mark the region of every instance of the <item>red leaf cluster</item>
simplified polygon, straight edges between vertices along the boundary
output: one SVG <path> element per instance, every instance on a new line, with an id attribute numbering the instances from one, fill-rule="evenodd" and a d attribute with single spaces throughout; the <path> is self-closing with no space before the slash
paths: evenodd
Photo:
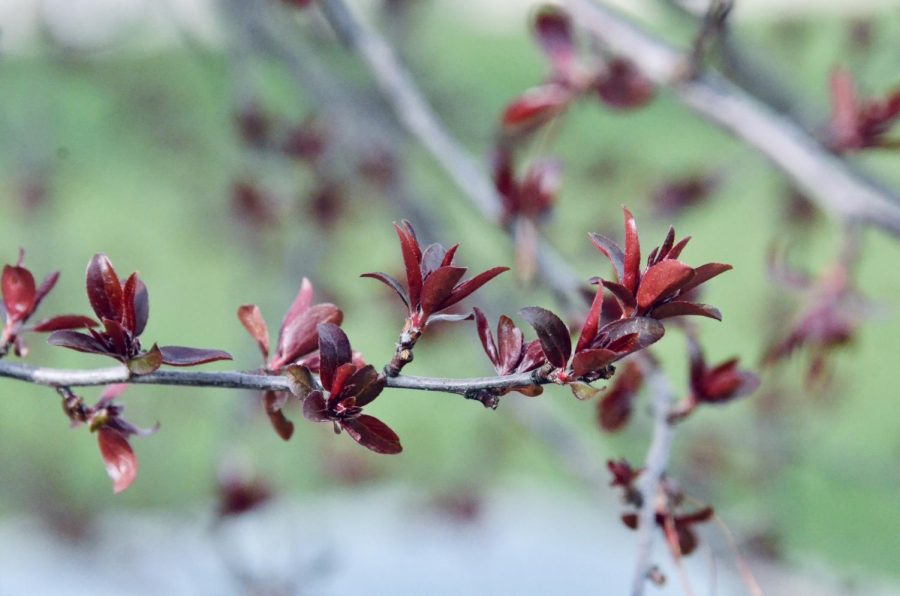
<path id="1" fill-rule="evenodd" d="M 55 330 L 48 338 L 49 343 L 82 352 L 105 355 L 116 359 L 125 364 L 133 374 L 147 374 L 156 370 L 163 364 L 175 366 L 192 366 L 220 360 L 230 360 L 231 356 L 224 351 L 176 346 L 159 347 L 155 344 L 148 352 L 142 349 L 139 337 L 143 332 L 147 323 L 149 314 L 148 291 L 135 272 L 125 282 L 121 282 L 106 254 L 96 254 L 89 263 L 86 274 L 86 289 L 91 306 L 102 325 L 102 330 L 93 329 L 98 323 L 84 317 L 89 334 L 68 330 Z"/>
<path id="2" fill-rule="evenodd" d="M 684 299 L 688 293 L 707 281 L 732 268 L 729 264 L 709 263 L 693 268 L 677 260 L 691 237 L 687 237 L 676 243 L 674 229 L 670 228 L 662 245 L 651 252 L 644 270 L 640 269 L 641 252 L 637 229 L 634 218 L 628 209 L 623 209 L 625 216 L 625 246 L 624 250 L 616 243 L 603 235 L 591 233 L 590 238 L 597 249 L 608 257 L 613 266 L 616 282 L 602 281 L 603 285 L 614 295 L 624 316 L 647 316 L 658 320 L 680 315 L 697 315 L 721 320 L 721 313 L 712 306 L 697 303 Z"/>
<path id="3" fill-rule="evenodd" d="M 314 422 L 333 422 L 336 432 L 343 430 L 358 443 L 378 454 L 396 454 L 402 451 L 399 437 L 382 421 L 372 416 L 363 414 L 363 408 L 377 398 L 385 386 L 385 379 L 370 365 L 360 366 L 352 362 L 352 350 L 347 336 L 337 325 L 327 323 L 319 325 L 320 379 L 321 389 L 310 384 L 305 387 L 306 395 L 303 401 L 303 413 L 305 418 Z"/>
<path id="4" fill-rule="evenodd" d="M 122 417 L 124 407 L 113 402 L 128 387 L 124 383 L 107 386 L 95 406 L 87 406 L 82 398 L 70 392 L 64 392 L 63 408 L 74 427 L 86 424 L 92 432 L 96 432 L 100 451 L 107 474 L 113 482 L 114 493 L 120 493 L 129 487 L 137 477 L 138 465 L 136 456 L 129 442 L 129 437 L 133 435 L 146 436 L 158 432 L 159 424 L 150 429 L 141 429 L 128 422 Z"/>
<path id="5" fill-rule="evenodd" d="M 448 249 L 435 243 L 422 250 L 412 225 L 404 220 L 399 224 L 393 224 L 399 239 L 406 275 L 406 289 L 391 275 L 380 272 L 367 273 L 362 275 L 380 281 L 395 291 L 407 308 L 408 314 L 405 331 L 415 335 L 421 332 L 431 320 L 466 320 L 471 315 L 438 315 L 443 311 L 460 302 L 498 275 L 509 269 L 505 267 L 494 267 L 462 282 L 467 268 L 454 266 L 454 257 L 459 245 L 454 245 Z"/>
<path id="6" fill-rule="evenodd" d="M 881 100 L 861 100 L 858 96 L 852 74 L 845 68 L 837 68 L 832 71 L 830 82 L 832 110 L 829 132 L 829 145 L 834 151 L 842 153 L 870 148 L 886 147 L 895 148 L 900 147 L 900 138 L 887 138 L 887 134 L 900 118 L 900 89 L 896 89 Z"/>
<path id="7" fill-rule="evenodd" d="M 547 362 L 539 340 L 535 340 L 526 343 L 522 332 L 509 317 L 502 315 L 498 321 L 496 339 L 491 330 L 486 317 L 482 311 L 475 306 L 474 312 L 479 336 L 484 350 L 498 375 L 502 376 L 532 371 L 542 366 Z M 538 395 L 543 391 L 539 384 L 529 388 L 517 389 L 520 393 L 532 396 Z"/>
<path id="8" fill-rule="evenodd" d="M 92 319 L 75 315 L 62 315 L 43 320 L 31 326 L 26 326 L 41 303 L 55 286 L 59 277 L 59 272 L 54 272 L 46 276 L 40 286 L 36 285 L 33 274 L 23 266 L 24 251 L 20 249 L 18 260 L 15 265 L 5 265 L 0 278 L 0 294 L 2 294 L 2 310 L 5 314 L 5 323 L 0 339 L 0 356 L 5 355 L 11 346 L 17 356 L 24 357 L 28 350 L 20 335 L 25 331 L 48 332 L 67 329 L 77 329 L 97 325 Z"/>

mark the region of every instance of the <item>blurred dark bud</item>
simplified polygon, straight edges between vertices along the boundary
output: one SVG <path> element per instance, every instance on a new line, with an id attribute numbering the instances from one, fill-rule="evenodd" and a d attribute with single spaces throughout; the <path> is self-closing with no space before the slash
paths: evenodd
<path id="1" fill-rule="evenodd" d="M 831 120 L 828 133 L 828 144 L 833 151 L 842 153 L 871 148 L 900 148 L 900 138 L 887 138 L 887 134 L 900 117 L 900 89 L 895 89 L 882 100 L 863 100 L 859 98 L 853 76 L 849 70 L 843 67 L 833 69 L 830 80 L 832 109 Z"/>
<path id="2" fill-rule="evenodd" d="M 652 201 L 655 215 L 668 218 L 676 217 L 689 208 L 705 203 L 720 184 L 720 180 L 718 176 L 711 174 L 695 174 L 669 180 L 658 187 L 652 194 Z"/>
<path id="3" fill-rule="evenodd" d="M 322 183 L 310 193 L 306 202 L 306 213 L 325 229 L 333 229 L 346 211 L 346 202 L 342 187 L 336 183 L 327 181 Z"/>
<path id="4" fill-rule="evenodd" d="M 634 109 L 645 105 L 652 99 L 655 93 L 655 87 L 652 82 L 641 73 L 632 62 L 623 58 L 614 58 L 607 64 L 606 69 L 599 74 L 595 83 L 595 88 L 601 101 L 607 106 L 618 109 Z"/>
<path id="5" fill-rule="evenodd" d="M 814 203 L 803 193 L 795 187 L 791 187 L 786 191 L 785 214 L 785 218 L 790 225 L 811 225 L 819 218 L 820 212 Z"/>
<path id="6" fill-rule="evenodd" d="M 272 128 L 272 121 L 268 114 L 267 115 L 257 103 L 249 103 L 241 108 L 234 116 L 235 123 L 242 141 L 245 145 L 256 148 L 263 148 L 267 146 Z"/>
<path id="7" fill-rule="evenodd" d="M 395 154 L 389 150 L 384 148 L 378 148 L 364 153 L 358 164 L 358 170 L 360 175 L 369 182 L 384 191 L 388 190 L 390 186 L 396 178 L 398 165 Z"/>
<path id="8" fill-rule="evenodd" d="M 860 52 L 866 52 L 871 50 L 875 35 L 875 28 L 873 20 L 869 18 L 858 17 L 850 20 L 848 23 L 848 32 L 850 41 L 854 49 Z"/>
<path id="9" fill-rule="evenodd" d="M 314 117 L 310 117 L 300 124 L 289 129 L 281 146 L 281 150 L 286 156 L 300 161 L 313 162 L 319 158 L 325 150 L 327 145 L 327 133 L 320 121 Z"/>
<path id="10" fill-rule="evenodd" d="M 274 202 L 268 195 L 252 182 L 241 180 L 233 182 L 231 189 L 231 209 L 234 216 L 239 222 L 258 229 L 267 227 L 274 224 L 277 220 L 277 216 Z"/>
<path id="11" fill-rule="evenodd" d="M 325 476 L 337 484 L 344 486 L 358 486 L 372 483 L 382 476 L 381 470 L 374 466 L 371 459 L 357 452 L 330 451 L 322 461 L 322 471 Z"/>
<path id="12" fill-rule="evenodd" d="M 294 8 L 300 9 L 309 7 L 312 3 L 312 0 L 280 0 L 285 5 Z"/>
<path id="13" fill-rule="evenodd" d="M 49 186 L 46 174 L 37 172 L 33 172 L 19 178 L 17 185 L 17 190 L 16 195 L 23 212 L 27 215 L 32 215 L 46 204 L 50 196 Z"/>
<path id="14" fill-rule="evenodd" d="M 474 489 L 462 488 L 437 495 L 434 499 L 434 507 L 439 512 L 455 522 L 467 524 L 473 524 L 479 521 L 483 513 L 483 498 Z"/>
<path id="15" fill-rule="evenodd" d="M 221 517 L 236 516 L 243 514 L 258 508 L 272 499 L 273 493 L 271 487 L 258 476 L 239 472 L 235 470 L 229 470 L 220 474 L 217 487 L 217 515 Z"/>

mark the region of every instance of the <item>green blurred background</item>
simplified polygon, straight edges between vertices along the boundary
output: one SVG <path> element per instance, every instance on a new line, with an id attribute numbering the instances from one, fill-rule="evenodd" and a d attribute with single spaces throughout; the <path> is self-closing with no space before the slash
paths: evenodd
<path id="1" fill-rule="evenodd" d="M 306 167 L 243 146 L 235 124 L 235 113 L 251 102 L 282 123 L 298 123 L 316 111 L 317 91 L 303 88 L 284 61 L 240 45 L 231 23 L 212 6 L 211 40 L 185 25 L 161 40 L 151 20 L 130 22 L 98 41 L 80 45 L 55 28 L 51 2 L 33 36 L 6 50 L 0 63 L 0 255 L 9 263 L 24 246 L 27 266 L 39 277 L 58 268 L 63 276 L 40 313 L 89 312 L 83 288 L 83 268 L 95 251 L 108 254 L 121 274 L 138 270 L 149 288 L 152 311 L 144 342 L 214 347 L 234 353 L 236 368 L 256 368 L 259 355 L 234 316 L 238 304 L 257 303 L 275 328 L 304 276 L 344 309 L 352 344 L 376 365 L 389 359 L 403 313 L 381 286 L 359 273 L 400 268 L 400 256 L 390 222 L 408 215 L 378 186 L 354 179 L 341 190 L 342 215 L 330 228 L 319 225 L 307 205 L 315 182 Z M 415 484 L 438 493 L 503 483 L 522 476 L 566 490 L 584 491 L 545 449 L 501 408 L 495 413 L 447 396 L 388 392 L 370 408 L 400 434 L 405 450 L 399 457 L 375 457 L 324 425 L 304 424 L 296 407 L 288 414 L 299 424 L 293 440 L 285 444 L 271 431 L 255 396 L 220 390 L 134 387 L 124 394 L 128 420 L 145 427 L 161 422 L 159 434 L 133 442 L 142 466 L 136 483 L 122 495 L 113 497 L 93 437 L 85 429 L 69 430 L 54 391 L 0 380 L 0 512 L 9 517 L 25 511 L 65 524 L 115 510 L 211 508 L 220 466 L 231 458 L 245 461 L 288 497 L 333 490 L 352 480 Z M 893 310 L 900 287 L 900 244 L 882 233 L 866 232 L 858 283 L 865 295 L 885 307 L 860 332 L 857 343 L 835 357 L 837 381 L 825 395 L 803 392 L 804 358 L 797 357 L 779 373 L 777 429 L 760 430 L 759 394 L 727 407 L 700 410 L 678 433 L 674 469 L 694 497 L 714 504 L 741 536 L 772 540 L 781 556 L 822 559 L 837 568 L 898 577 L 900 545 L 900 438 L 893 367 L 900 349 L 900 324 Z M 711 360 L 737 356 L 754 367 L 771 333 L 771 314 L 793 302 L 766 277 L 765 255 L 773 241 L 792 244 L 794 260 L 815 272 L 839 251 L 839 229 L 821 218 L 806 230 L 785 223 L 786 180 L 761 158 L 687 111 L 663 89 L 647 108 L 622 114 L 585 100 L 571 109 L 547 151 L 565 162 L 563 189 L 545 235 L 584 277 L 609 274 L 607 262 L 586 241 L 587 231 L 619 234 L 622 203 L 635 211 L 646 247 L 660 242 L 669 223 L 694 238 L 684 257 L 694 265 L 712 260 L 734 264 L 734 270 L 710 284 L 704 300 L 721 308 L 725 321 L 697 323 Z M 438 2 L 410 2 L 405 25 L 392 22 L 373 4 L 369 16 L 384 27 L 403 26 L 392 35 L 449 128 L 486 162 L 499 112 L 510 99 L 541 80 L 547 66 L 528 33 L 526 8 L 518 7 L 502 18 L 482 19 L 473 10 Z M 815 118 L 828 119 L 827 76 L 835 63 L 848 63 L 866 92 L 880 94 L 900 82 L 900 14 L 894 7 L 855 16 L 872 38 L 860 49 L 848 16 L 814 11 L 790 19 L 750 15 L 736 25 L 741 42 L 768 55 Z M 416 142 L 395 138 L 406 181 L 443 243 L 461 242 L 459 261 L 477 270 L 514 261 L 508 239 L 474 212 Z M 297 51 L 314 50 L 316 64 L 336 74 L 356 102 L 380 104 L 365 71 L 330 38 L 315 10 L 294 13 L 273 2 L 265 5 L 302 41 Z M 470 322 L 447 327 L 421 341 L 411 372 L 424 375 L 477 376 L 491 372 Z M 575 402 L 567 390 L 551 387 L 542 397 L 595 448 L 598 461 L 622 455 L 640 461 L 649 435 L 645 412 L 622 434 L 601 434 L 594 423 L 594 404 Z M 672 177 L 719 172 L 723 181 L 706 203 L 671 220 L 654 216 L 650 196 Z M 258 227 L 241 221 L 232 206 L 232 183 L 250 177 L 283 206 L 275 222 Z M 485 288 L 482 298 L 491 319 L 530 304 L 554 305 L 547 291 L 520 285 L 509 273 Z M 111 362 L 50 347 L 32 335 L 30 362 L 63 367 L 107 366 Z M 678 387 L 685 387 L 684 340 L 672 332 L 657 349 Z M 897 154 L 875 152 L 855 159 L 896 187 L 900 184 Z M 675 42 L 689 38 L 691 24 L 657 9 L 654 26 Z M 92 401 L 100 392 L 86 388 L 82 394 Z"/>

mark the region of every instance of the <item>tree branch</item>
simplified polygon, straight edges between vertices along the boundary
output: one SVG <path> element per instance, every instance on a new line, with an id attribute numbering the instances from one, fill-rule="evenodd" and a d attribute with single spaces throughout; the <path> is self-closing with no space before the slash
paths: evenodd
<path id="1" fill-rule="evenodd" d="M 85 370 L 43 368 L 4 361 L 0 363 L 0 376 L 39 385 L 72 387 L 105 385 L 119 383 L 227 388 L 233 389 L 291 391 L 291 384 L 286 376 L 266 375 L 255 372 L 230 371 L 224 372 L 160 371 L 145 375 L 132 375 L 125 366 Z M 539 372 L 503 376 L 459 379 L 412 376 L 400 376 L 386 379 L 388 388 L 451 393 L 479 400 L 478 394 L 486 392 L 494 392 L 549 383 Z"/>
<path id="2" fill-rule="evenodd" d="M 692 78 L 684 78 L 685 55 L 641 29 L 614 11 L 591 0 L 566 0 L 577 22 L 597 37 L 615 53 L 629 58 L 647 76 L 659 84 L 670 85 L 677 98 L 701 116 L 725 129 L 737 138 L 758 151 L 791 178 L 794 184 L 827 211 L 840 218 L 858 220 L 896 234 L 900 234 L 900 197 L 859 172 L 842 159 L 831 153 L 789 118 L 779 114 L 715 73 L 707 72 Z"/>
<path id="3" fill-rule="evenodd" d="M 631 594 L 633 596 L 642 596 L 651 566 L 652 549 L 657 526 L 655 517 L 658 491 L 668 466 L 675 426 L 669 421 L 669 414 L 675 399 L 674 391 L 668 380 L 657 367 L 653 366 L 647 374 L 647 386 L 653 398 L 653 414 L 654 424 L 651 442 L 645 458 L 644 469 L 639 486 L 643 498 L 638 515 L 638 552 Z"/>

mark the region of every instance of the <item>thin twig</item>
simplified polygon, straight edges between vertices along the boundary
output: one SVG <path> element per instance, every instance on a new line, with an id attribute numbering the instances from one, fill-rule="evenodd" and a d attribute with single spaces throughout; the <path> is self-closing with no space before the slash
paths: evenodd
<path id="1" fill-rule="evenodd" d="M 0 365 L 0 376 L 35 384 L 59 387 L 95 386 L 122 383 L 153 385 L 167 385 L 258 390 L 291 391 L 291 383 L 286 376 L 260 374 L 256 372 L 229 371 L 223 372 L 159 371 L 144 375 L 132 375 L 125 366 L 84 370 L 43 368 L 3 361 Z M 480 392 L 522 388 L 550 382 L 537 372 L 504 376 L 459 379 L 415 376 L 400 376 L 386 379 L 388 388 L 451 393 L 471 397 Z"/>
<path id="2" fill-rule="evenodd" d="M 650 393 L 653 397 L 653 414 L 654 424 L 651 443 L 646 454 L 644 468 L 639 487 L 643 498 L 641 507 L 638 513 L 638 552 L 631 594 L 635 596 L 642 596 L 651 566 L 651 556 L 656 527 L 656 511 L 657 495 L 668 464 L 675 427 L 669 421 L 669 414 L 675 399 L 674 391 L 668 380 L 659 369 L 653 368 L 648 372 L 647 385 Z"/>
<path id="3" fill-rule="evenodd" d="M 776 112 L 715 73 L 707 72 L 689 79 L 683 78 L 685 54 L 646 32 L 613 10 L 590 0 L 566 0 L 576 22 L 598 37 L 613 53 L 628 57 L 647 76 L 659 84 L 669 85 L 677 98 L 700 115 L 731 133 L 737 138 L 763 155 L 792 179 L 793 183 L 821 207 L 841 219 L 857 220 L 900 235 L 900 196 L 866 177 L 839 157 L 831 153 L 789 118 Z"/>

